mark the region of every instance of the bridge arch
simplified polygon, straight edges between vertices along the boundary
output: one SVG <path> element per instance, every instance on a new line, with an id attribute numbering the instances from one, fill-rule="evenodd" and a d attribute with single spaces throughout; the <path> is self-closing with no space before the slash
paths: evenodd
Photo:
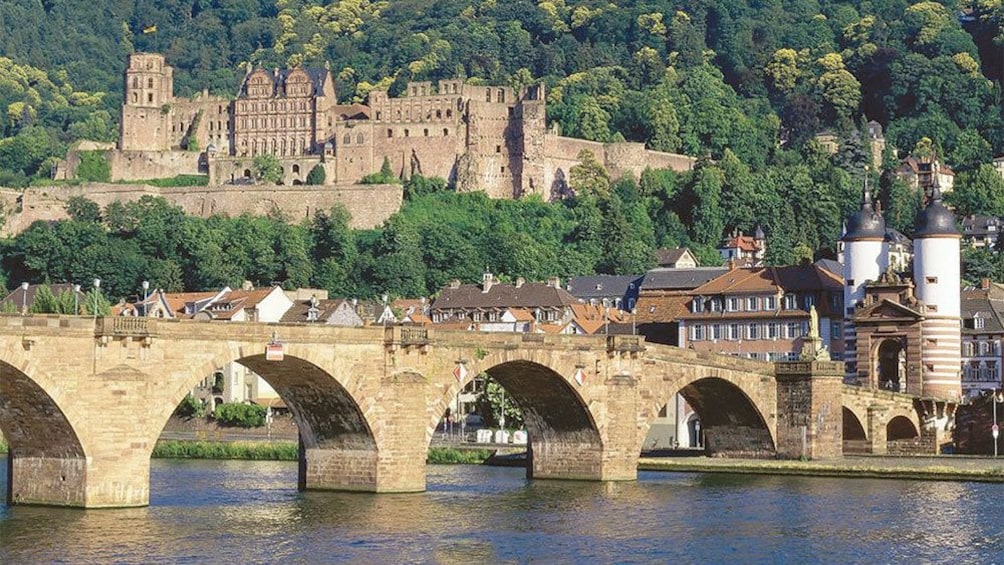
<path id="1" fill-rule="evenodd" d="M 527 475 L 540 478 L 556 474 L 558 464 L 562 467 L 562 478 L 594 478 L 600 474 L 600 457 L 604 444 L 601 432 L 583 397 L 558 370 L 533 360 L 522 358 L 510 358 L 493 363 L 482 363 L 483 372 L 503 387 L 522 412 L 528 437 L 530 457 Z M 453 397 L 480 373 L 471 371 L 464 380 L 449 388 L 440 398 L 436 407 L 436 418 L 445 411 Z M 430 441 L 434 430 L 434 424 L 427 434 Z"/>
<path id="2" fill-rule="evenodd" d="M 864 426 L 859 416 L 846 406 L 842 406 L 842 419 L 843 441 L 862 441 L 867 440 L 867 434 Z"/>
<path id="3" fill-rule="evenodd" d="M 81 505 L 86 498 L 86 454 L 76 428 L 57 400 L 33 378 L 7 361 L 0 361 L 0 430 L 8 444 L 11 464 L 6 485 L 6 496 L 8 503 L 33 503 Z"/>
<path id="4" fill-rule="evenodd" d="M 911 440 L 920 436 L 919 431 L 917 427 L 911 419 L 903 415 L 897 415 L 890 419 L 886 427 L 887 442 L 902 440 Z"/>
<path id="5" fill-rule="evenodd" d="M 240 364 L 259 376 L 271 386 L 288 407 L 298 429 L 301 444 L 299 482 L 299 488 L 351 490 L 378 490 L 380 450 L 380 434 L 371 421 L 379 417 L 373 401 L 366 401 L 366 392 L 358 388 L 367 375 L 333 374 L 335 369 L 330 360 L 321 359 L 307 346 L 289 346 L 281 361 L 267 361 L 262 343 L 244 344 L 228 343 L 209 360 L 177 380 L 173 390 L 160 408 L 153 426 L 151 448 L 176 407 L 193 388 L 208 375 L 231 362 Z"/>
<path id="6" fill-rule="evenodd" d="M 655 372 L 644 379 L 655 389 L 649 393 L 654 402 L 643 413 L 646 422 L 639 438 L 639 451 L 650 427 L 659 411 L 679 393 L 700 418 L 703 439 L 700 443 L 708 454 L 715 455 L 754 457 L 773 456 L 776 452 L 776 428 L 771 416 L 776 407 L 776 389 L 767 386 L 761 375 L 753 372 L 735 371 L 721 367 L 694 364 L 683 366 L 674 363 L 665 367 L 666 374 L 660 375 Z"/>

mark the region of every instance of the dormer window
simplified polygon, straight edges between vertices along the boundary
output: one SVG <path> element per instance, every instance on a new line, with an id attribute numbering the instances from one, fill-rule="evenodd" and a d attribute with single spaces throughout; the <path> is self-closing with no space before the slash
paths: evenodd
<path id="1" fill-rule="evenodd" d="M 704 305 L 705 299 L 702 297 L 695 297 L 692 303 L 692 313 L 700 313 L 704 312 Z"/>
<path id="2" fill-rule="evenodd" d="M 973 318 L 973 325 L 974 329 L 984 329 L 985 325 L 985 319 L 978 314 Z"/>

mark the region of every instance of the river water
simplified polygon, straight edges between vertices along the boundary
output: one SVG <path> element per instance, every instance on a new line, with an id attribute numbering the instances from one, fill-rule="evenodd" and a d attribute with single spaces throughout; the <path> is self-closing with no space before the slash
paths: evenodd
<path id="1" fill-rule="evenodd" d="M 829 562 L 862 563 L 921 562 L 1004 563 L 1004 486 L 995 484 L 641 472 L 637 482 L 606 483 L 525 480 L 523 469 L 474 466 L 428 466 L 428 492 L 418 494 L 388 495 L 296 491 L 296 463 L 153 460 L 151 476 L 151 506 L 137 509 L 93 510 L 0 506 L 0 563 L 191 563 L 332 562 L 401 563 L 613 563 L 617 562 L 786 563 Z M 0 479 L 6 476 L 6 462 L 1 462 Z"/>

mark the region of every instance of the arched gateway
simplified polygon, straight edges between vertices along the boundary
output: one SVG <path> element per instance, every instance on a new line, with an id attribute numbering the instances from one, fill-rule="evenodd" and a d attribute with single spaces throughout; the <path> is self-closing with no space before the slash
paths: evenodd
<path id="1" fill-rule="evenodd" d="M 265 378 L 289 406 L 301 433 L 300 488 L 400 492 L 424 491 L 426 451 L 437 424 L 452 398 L 473 378 L 484 371 L 504 386 L 525 414 L 532 462 L 527 471 L 535 478 L 607 480 L 634 480 L 642 442 L 659 409 L 680 392 L 699 413 L 709 453 L 725 456 L 820 456 L 833 428 L 841 430 L 840 368 L 796 363 L 777 376 L 774 365 L 647 344 L 638 336 L 595 337 L 533 334 L 484 334 L 403 327 L 342 328 L 329 326 L 191 322 L 145 318 L 109 318 L 0 316 L 0 425 L 11 446 L 11 474 L 8 489 L 13 502 L 91 507 L 146 505 L 149 500 L 149 455 L 169 416 L 187 392 L 218 367 L 238 361 Z M 270 360 L 264 350 L 274 339 L 282 344 L 281 360 Z"/>

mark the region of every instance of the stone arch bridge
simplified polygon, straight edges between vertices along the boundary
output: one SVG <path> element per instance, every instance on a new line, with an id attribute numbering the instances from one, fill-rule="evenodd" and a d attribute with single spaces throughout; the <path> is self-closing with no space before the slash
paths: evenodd
<path id="1" fill-rule="evenodd" d="M 721 456 L 820 457 L 840 455 L 846 414 L 842 364 L 827 362 L 770 364 L 645 343 L 641 337 L 450 332 L 408 327 L 341 328 L 332 326 L 194 322 L 122 317 L 0 316 L 0 427 L 9 444 L 8 502 L 105 508 L 148 505 L 150 454 L 167 420 L 188 391 L 217 368 L 236 360 L 267 380 L 288 405 L 301 433 L 299 488 L 396 492 L 424 491 L 426 450 L 451 399 L 475 376 L 485 371 L 502 385 L 523 410 L 530 443 L 528 474 L 536 478 L 627 480 L 636 478 L 636 465 L 648 428 L 663 406 L 679 391 L 701 416 L 708 453 Z M 856 440 L 881 439 L 883 416 L 905 414 L 917 431 L 921 420 L 897 408 L 873 411 L 866 430 Z M 283 360 L 266 360 L 265 348 L 275 337 L 283 343 Z M 849 410 L 860 415 L 860 402 Z"/>

